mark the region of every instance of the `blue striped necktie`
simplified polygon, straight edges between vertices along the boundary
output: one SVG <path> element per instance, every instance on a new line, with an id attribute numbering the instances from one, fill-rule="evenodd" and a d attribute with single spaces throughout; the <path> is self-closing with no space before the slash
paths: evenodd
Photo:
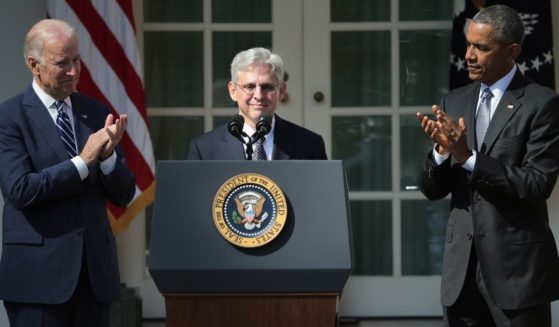
<path id="1" fill-rule="evenodd" d="M 70 158 L 77 156 L 77 147 L 75 138 L 70 120 L 67 114 L 63 110 L 65 102 L 60 100 L 56 100 L 55 107 L 58 113 L 56 120 L 57 129 L 62 140 L 65 146 L 67 152 Z"/>

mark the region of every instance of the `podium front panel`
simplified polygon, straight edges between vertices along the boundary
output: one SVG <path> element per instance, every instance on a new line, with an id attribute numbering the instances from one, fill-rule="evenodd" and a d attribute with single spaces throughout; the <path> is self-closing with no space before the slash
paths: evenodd
<path id="1" fill-rule="evenodd" d="M 347 188 L 341 161 L 160 161 L 157 166 L 157 188 L 153 214 L 149 260 L 149 270 L 160 292 L 165 294 L 180 293 L 270 293 L 341 292 L 353 265 L 350 218 L 347 197 Z M 243 173 L 260 174 L 274 181 L 283 191 L 288 203 L 288 214 L 282 232 L 269 243 L 261 247 L 249 248 L 238 247 L 226 241 L 218 231 L 214 223 L 212 209 L 214 198 L 218 191 L 228 179 Z"/>

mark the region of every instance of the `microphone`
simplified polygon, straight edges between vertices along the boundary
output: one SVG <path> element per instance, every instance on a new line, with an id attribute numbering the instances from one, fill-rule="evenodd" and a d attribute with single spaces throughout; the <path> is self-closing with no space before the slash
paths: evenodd
<path id="1" fill-rule="evenodd" d="M 244 123 L 244 119 L 241 115 L 237 114 L 235 115 L 234 115 L 230 121 L 227 126 L 229 133 L 230 133 L 244 144 L 246 143 L 242 136 L 243 136 L 244 133 L 242 131 Z"/>
<path id="2" fill-rule="evenodd" d="M 271 115 L 267 113 L 262 113 L 257 123 L 256 124 L 256 131 L 252 138 L 252 143 L 256 142 L 258 140 L 263 137 L 271 131 L 271 127 L 272 119 Z"/>

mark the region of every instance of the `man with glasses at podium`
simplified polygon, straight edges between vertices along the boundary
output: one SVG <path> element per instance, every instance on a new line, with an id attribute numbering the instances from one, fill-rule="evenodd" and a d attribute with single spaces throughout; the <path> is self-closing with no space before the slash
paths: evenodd
<path id="1" fill-rule="evenodd" d="M 222 125 L 213 130 L 195 138 L 191 141 L 188 155 L 188 160 L 289 160 L 296 159 L 327 160 L 324 141 L 320 135 L 283 119 L 275 114 L 278 101 L 286 94 L 287 84 L 284 80 L 284 65 L 281 57 L 265 48 L 252 48 L 237 54 L 231 64 L 231 80 L 228 84 L 228 89 L 231 99 L 237 103 L 239 111 L 228 124 Z"/>

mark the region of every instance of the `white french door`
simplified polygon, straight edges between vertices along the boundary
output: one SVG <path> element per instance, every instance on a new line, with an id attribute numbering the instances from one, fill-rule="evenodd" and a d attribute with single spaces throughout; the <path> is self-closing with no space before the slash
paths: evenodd
<path id="1" fill-rule="evenodd" d="M 341 297 L 340 316 L 438 316 L 442 314 L 439 298 L 441 261 L 448 202 L 427 202 L 418 189 L 418 175 L 424 157 L 431 145 L 422 133 L 415 119 L 415 111 L 427 111 L 445 90 L 448 73 L 448 50 L 450 38 L 450 21 L 429 20 L 417 21 L 411 12 L 414 1 L 337 1 L 305 0 L 303 9 L 304 118 L 304 125 L 326 137 L 330 159 L 343 159 L 349 185 L 356 266 Z M 410 6 L 409 10 L 399 10 L 399 6 Z"/>

